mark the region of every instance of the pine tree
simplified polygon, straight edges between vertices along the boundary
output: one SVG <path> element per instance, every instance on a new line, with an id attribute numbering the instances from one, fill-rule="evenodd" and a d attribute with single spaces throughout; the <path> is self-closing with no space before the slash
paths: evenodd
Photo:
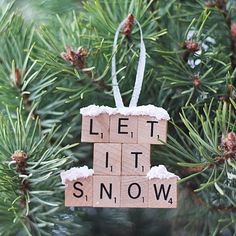
<path id="1" fill-rule="evenodd" d="M 235 125 L 236 93 L 236 4 L 234 0 L 161 1 L 147 0 L 89 0 L 82 3 L 76 0 L 62 1 L 25 1 L 8 2 L 1 0 L 0 21 L 0 214 L 0 235 L 94 235 L 98 236 L 133 235 L 236 235 L 236 129 Z M 176 210 L 154 209 L 126 209 L 64 208 L 64 189 L 60 179 L 60 172 L 73 166 L 92 165 L 92 145 L 80 144 L 81 117 L 79 114 L 80 108 L 92 104 L 114 106 L 111 82 L 111 68 L 112 46 L 115 32 L 119 23 L 131 13 L 136 17 L 142 26 L 147 54 L 147 61 L 144 80 L 139 105 L 153 104 L 167 109 L 172 119 L 169 123 L 168 138 L 167 144 L 153 148 L 153 165 L 164 164 L 180 176 L 179 187 L 179 205 Z M 140 37 L 137 25 L 131 24 L 129 28 L 121 32 L 117 52 L 117 61 L 119 84 L 125 105 L 128 106 L 131 96 L 138 62 Z"/>

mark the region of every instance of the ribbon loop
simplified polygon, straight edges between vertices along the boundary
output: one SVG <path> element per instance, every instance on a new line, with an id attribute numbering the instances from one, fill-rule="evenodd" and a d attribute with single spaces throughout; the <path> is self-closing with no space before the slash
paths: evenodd
<path id="1" fill-rule="evenodd" d="M 140 56 L 139 58 L 137 71 L 134 88 L 129 107 L 136 107 L 137 105 L 142 86 L 146 61 L 146 52 L 145 45 L 143 39 L 143 35 L 141 27 L 138 21 L 135 18 L 135 22 L 138 26 L 140 31 Z M 126 17 L 119 25 L 116 31 L 113 44 L 112 59 L 112 83 L 113 91 L 116 107 L 119 108 L 124 107 L 124 105 L 122 99 L 116 74 L 116 59 L 115 54 L 116 56 L 117 46 L 118 36 L 120 31 L 124 26 L 126 22 L 127 18 Z"/>

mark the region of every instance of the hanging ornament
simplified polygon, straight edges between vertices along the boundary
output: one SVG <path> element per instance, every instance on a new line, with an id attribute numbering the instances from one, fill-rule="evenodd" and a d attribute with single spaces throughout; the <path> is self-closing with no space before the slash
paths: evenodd
<path id="1" fill-rule="evenodd" d="M 167 142 L 167 123 L 170 118 L 166 110 L 162 108 L 151 105 L 141 106 L 137 106 L 143 80 L 146 61 L 146 51 L 143 39 L 142 29 L 138 21 L 134 17 L 134 22 L 138 25 L 140 32 L 140 55 L 134 88 L 129 107 L 124 107 L 116 75 L 116 58 L 117 42 L 119 33 L 127 24 L 127 19 L 121 22 L 116 32 L 113 45 L 112 70 L 112 80 L 113 92 L 116 106 L 115 108 L 104 106 L 91 105 L 80 110 L 82 117 L 81 142 L 85 142 L 94 143 L 93 160 L 93 170 L 86 167 L 75 168 L 75 167 L 61 173 L 62 182 L 66 185 L 65 192 L 65 206 L 72 206 L 109 207 L 162 208 L 173 208 L 177 207 L 177 180 L 180 178 L 174 174 L 169 172 L 163 165 L 156 166 L 151 168 L 150 152 L 152 143 L 161 145 Z"/>

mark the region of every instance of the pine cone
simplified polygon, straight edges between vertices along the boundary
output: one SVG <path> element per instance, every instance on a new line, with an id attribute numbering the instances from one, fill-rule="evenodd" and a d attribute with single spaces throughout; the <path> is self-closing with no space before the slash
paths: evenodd
<path id="1" fill-rule="evenodd" d="M 12 160 L 16 162 L 17 169 L 16 170 L 22 174 L 26 174 L 27 160 L 27 154 L 23 151 L 15 151 L 13 155 L 11 157 Z"/>
<path id="2" fill-rule="evenodd" d="M 79 69 L 83 69 L 85 66 L 85 62 L 86 62 L 85 58 L 86 58 L 88 54 L 87 50 L 81 47 L 75 52 L 71 47 L 67 47 L 66 50 L 66 52 L 63 52 L 61 55 L 64 60 L 68 61 L 73 65 L 77 67 Z"/>
<path id="3" fill-rule="evenodd" d="M 198 75 L 194 75 L 192 78 L 192 82 L 194 86 L 195 87 L 199 87 L 201 84 L 200 76 Z"/>
<path id="4" fill-rule="evenodd" d="M 131 14 L 129 14 L 125 23 L 125 25 L 123 29 L 123 34 L 127 37 L 129 38 L 131 35 L 132 30 L 134 22 L 134 16 Z"/>
<path id="5" fill-rule="evenodd" d="M 196 41 L 192 40 L 186 40 L 184 43 L 183 48 L 188 50 L 189 52 L 193 52 L 193 53 L 199 50 L 199 45 Z"/>
<path id="6" fill-rule="evenodd" d="M 229 154 L 235 154 L 236 152 L 236 133 L 232 132 L 231 132 L 223 136 L 222 137 L 221 142 L 221 146 L 223 147 L 225 152 Z"/>
<path id="7" fill-rule="evenodd" d="M 232 23 L 231 26 L 231 32 L 230 30 L 231 34 L 232 37 L 236 37 L 236 23 Z"/>
<path id="8" fill-rule="evenodd" d="M 21 73 L 19 69 L 17 67 L 15 70 L 15 83 L 18 88 L 22 87 L 21 86 Z"/>

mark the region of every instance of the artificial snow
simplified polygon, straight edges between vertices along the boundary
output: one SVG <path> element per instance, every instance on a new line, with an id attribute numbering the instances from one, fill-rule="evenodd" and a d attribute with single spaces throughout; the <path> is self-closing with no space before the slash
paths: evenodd
<path id="1" fill-rule="evenodd" d="M 158 120 L 169 120 L 170 118 L 168 112 L 164 109 L 160 107 L 157 107 L 153 105 L 146 105 L 134 107 L 110 108 L 112 107 L 104 106 L 91 105 L 87 107 L 85 107 L 80 109 L 80 113 L 85 116 L 97 116 L 101 114 L 115 115 L 118 114 L 127 116 L 132 115 L 134 115 L 139 116 L 139 115 L 155 117 Z"/>
<path id="2" fill-rule="evenodd" d="M 62 182 L 62 184 L 65 184 L 66 182 L 66 180 L 71 181 L 75 180 L 79 178 L 86 178 L 93 175 L 94 173 L 93 169 L 90 169 L 86 166 L 82 166 L 84 167 L 73 167 L 70 169 L 66 171 L 62 171 L 60 174 Z"/>
<path id="3" fill-rule="evenodd" d="M 176 177 L 179 179 L 180 179 L 179 176 L 175 175 L 175 174 L 168 171 L 164 165 L 158 165 L 160 166 L 155 166 L 151 168 L 149 172 L 147 173 L 147 177 L 150 179 L 156 178 L 163 179 L 167 179 L 171 178 Z"/>
<path id="4" fill-rule="evenodd" d="M 107 107 L 109 106 L 103 106 L 91 105 L 80 109 L 80 114 L 84 115 L 85 116 L 98 116 L 98 115 L 106 113 L 107 114 L 111 115 L 113 111 L 116 108 Z"/>

